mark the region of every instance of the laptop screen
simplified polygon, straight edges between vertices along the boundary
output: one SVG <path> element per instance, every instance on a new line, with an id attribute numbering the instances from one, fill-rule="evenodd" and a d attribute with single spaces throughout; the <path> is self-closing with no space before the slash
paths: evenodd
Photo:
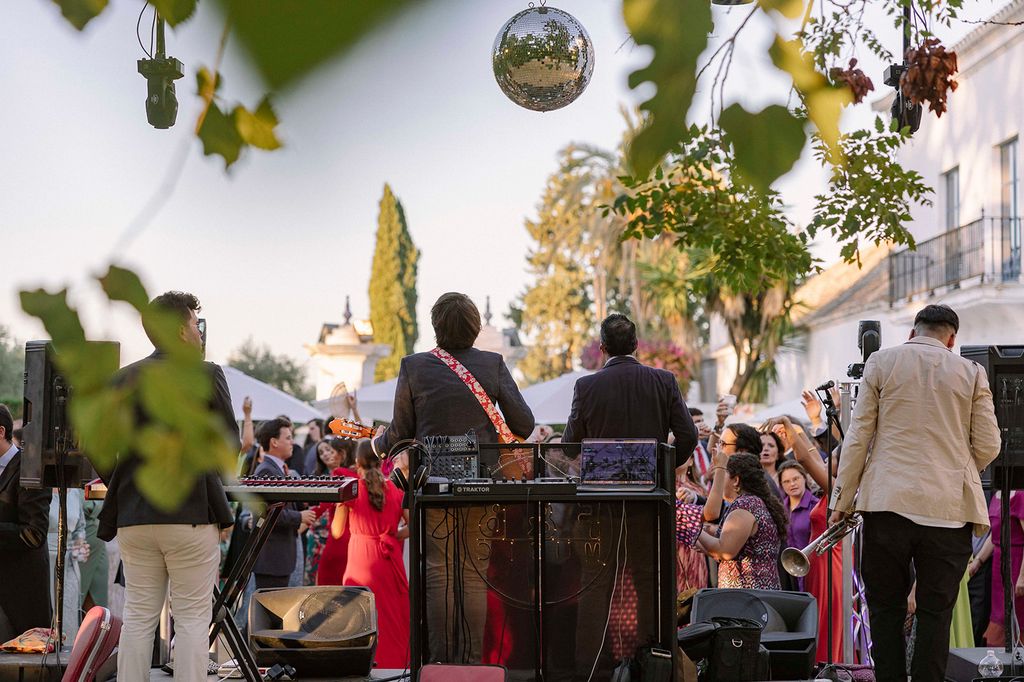
<path id="1" fill-rule="evenodd" d="M 651 486 L 655 484 L 658 442 L 654 439 L 586 439 L 582 441 L 580 467 L 581 483 L 591 485 L 638 485 Z"/>

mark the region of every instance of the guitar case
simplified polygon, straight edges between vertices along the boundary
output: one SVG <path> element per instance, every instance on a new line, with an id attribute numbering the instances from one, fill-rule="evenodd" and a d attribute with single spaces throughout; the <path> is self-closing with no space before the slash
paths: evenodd
<path id="1" fill-rule="evenodd" d="M 95 606 L 89 610 L 84 619 L 74 642 L 68 665 L 62 678 L 62 682 L 105 682 L 116 663 L 116 650 L 121 629 L 121 620 L 117 618 L 105 607 Z"/>

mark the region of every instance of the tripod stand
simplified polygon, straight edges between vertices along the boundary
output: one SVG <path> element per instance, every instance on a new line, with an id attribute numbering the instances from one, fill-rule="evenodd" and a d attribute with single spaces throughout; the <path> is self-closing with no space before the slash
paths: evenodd
<path id="1" fill-rule="evenodd" d="M 833 463 L 833 452 L 836 446 L 834 433 L 838 433 L 841 441 L 844 436 L 839 417 L 839 411 L 832 398 L 830 391 L 835 385 L 833 381 L 829 381 L 815 389 L 818 397 L 825 407 L 827 429 L 825 438 L 827 451 L 826 464 L 827 468 L 826 489 L 826 506 L 831 500 L 834 474 Z M 817 674 L 817 679 L 826 679 L 840 682 L 839 670 L 833 659 L 833 597 L 834 575 L 833 564 L 830 547 L 827 557 L 826 582 L 828 596 L 826 602 L 827 620 L 829 624 L 827 635 L 827 651 L 826 664 Z"/>

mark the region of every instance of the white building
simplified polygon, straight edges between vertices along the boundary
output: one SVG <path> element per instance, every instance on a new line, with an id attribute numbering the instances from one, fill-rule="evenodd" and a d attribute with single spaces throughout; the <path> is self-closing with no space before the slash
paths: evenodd
<path id="1" fill-rule="evenodd" d="M 779 380 L 772 392 L 770 403 L 783 403 L 798 398 L 801 390 L 829 379 L 845 377 L 847 365 L 860 360 L 857 345 L 858 320 L 881 320 L 883 348 L 906 340 L 916 312 L 927 303 L 946 303 L 961 317 L 958 345 L 1024 344 L 1024 281 L 1021 276 L 1021 133 L 1024 127 L 1024 34 L 1018 27 L 985 24 L 973 31 L 951 48 L 958 54 L 958 89 L 948 96 L 948 111 L 939 119 L 925 109 L 920 129 L 899 153 L 902 166 L 918 171 L 934 190 L 933 205 L 915 207 L 909 228 L 917 243 L 916 251 L 876 248 L 863 253 L 864 267 L 838 264 L 808 282 L 797 294 L 806 308 L 796 316 L 806 331 L 793 348 L 778 354 Z M 728 354 L 715 344 L 718 392 L 725 392 L 733 375 Z M 1013 0 L 992 18 L 998 22 L 1024 21 L 1024 0 Z M 876 110 L 888 112 L 892 95 L 876 104 Z"/>

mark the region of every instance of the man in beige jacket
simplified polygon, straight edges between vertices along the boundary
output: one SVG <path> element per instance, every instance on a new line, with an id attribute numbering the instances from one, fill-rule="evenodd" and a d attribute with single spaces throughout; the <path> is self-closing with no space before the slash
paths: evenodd
<path id="1" fill-rule="evenodd" d="M 911 671 L 914 682 L 942 682 L 948 656 L 950 622 L 960 582 L 971 554 L 971 531 L 982 535 L 988 527 L 987 509 L 979 474 L 999 453 L 1000 437 L 987 376 L 983 367 L 952 352 L 959 326 L 958 315 L 946 305 L 928 305 L 917 314 L 909 340 L 900 346 L 878 351 L 867 361 L 852 421 L 845 438 L 831 503 L 833 523 L 856 509 L 864 516 L 862 573 L 869 612 L 877 682 L 907 680 L 903 628 L 912 581 L 911 564 L 916 572 L 917 632 Z"/>

